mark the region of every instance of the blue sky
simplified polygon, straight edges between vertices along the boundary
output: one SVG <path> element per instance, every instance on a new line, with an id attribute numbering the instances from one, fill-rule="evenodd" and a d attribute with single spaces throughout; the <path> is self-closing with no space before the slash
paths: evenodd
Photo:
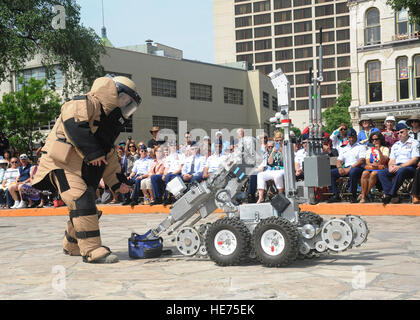
<path id="1" fill-rule="evenodd" d="M 108 38 L 115 47 L 139 44 L 143 44 L 148 39 L 182 50 L 185 59 L 197 60 L 205 62 L 214 63 L 214 44 L 212 0 L 103 0 L 105 23 Z M 87 27 L 91 27 L 97 34 L 101 36 L 102 20 L 102 0 L 75 0 L 81 7 L 81 24 Z"/>

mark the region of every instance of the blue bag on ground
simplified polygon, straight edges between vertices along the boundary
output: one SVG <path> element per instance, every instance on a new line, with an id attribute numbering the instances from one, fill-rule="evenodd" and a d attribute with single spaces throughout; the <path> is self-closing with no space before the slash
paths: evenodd
<path id="1" fill-rule="evenodd" d="M 129 256 L 134 259 L 153 258 L 160 257 L 162 254 L 163 244 L 163 240 L 161 237 L 157 238 L 147 239 L 147 236 L 151 233 L 150 229 L 146 234 L 142 235 L 137 234 L 132 232 L 130 239 L 129 237 L 128 242 Z"/>

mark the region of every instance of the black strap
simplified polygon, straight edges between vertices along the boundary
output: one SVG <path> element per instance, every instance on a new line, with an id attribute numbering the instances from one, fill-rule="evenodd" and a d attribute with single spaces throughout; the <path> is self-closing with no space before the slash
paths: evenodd
<path id="1" fill-rule="evenodd" d="M 65 175 L 65 173 L 63 169 L 57 169 L 53 171 L 58 181 L 60 189 L 60 192 L 63 193 L 71 189 L 70 188 L 70 187 L 67 179 Z"/>
<path id="2" fill-rule="evenodd" d="M 75 232 L 76 238 L 79 239 L 84 239 L 94 237 L 99 237 L 100 235 L 100 230 L 96 230 L 92 231 L 87 231 Z"/>
<path id="3" fill-rule="evenodd" d="M 85 95 L 77 95 L 79 96 L 74 96 L 72 100 L 87 100 L 87 96 Z"/>
<path id="4" fill-rule="evenodd" d="M 76 243 L 78 243 L 76 239 L 72 238 L 67 232 L 66 230 L 65 232 L 65 236 L 67 240 L 68 241 L 72 243 L 78 244 Z"/>
<path id="5" fill-rule="evenodd" d="M 77 209 L 75 210 L 70 210 L 70 217 L 71 219 L 76 218 L 82 216 L 87 216 L 94 215 L 98 214 L 98 212 L 95 208 L 94 210 L 90 209 Z"/>

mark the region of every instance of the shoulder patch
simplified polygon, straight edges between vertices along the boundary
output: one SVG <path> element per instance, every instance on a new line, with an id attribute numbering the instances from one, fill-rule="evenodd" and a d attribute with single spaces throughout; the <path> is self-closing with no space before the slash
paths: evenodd
<path id="1" fill-rule="evenodd" d="M 87 96 L 85 95 L 77 95 L 79 96 L 74 96 L 72 100 L 87 100 Z"/>

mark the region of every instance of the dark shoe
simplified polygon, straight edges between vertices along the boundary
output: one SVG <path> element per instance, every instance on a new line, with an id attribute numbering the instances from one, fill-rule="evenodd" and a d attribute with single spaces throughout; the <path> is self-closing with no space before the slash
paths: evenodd
<path id="1" fill-rule="evenodd" d="M 163 201 L 159 199 L 157 199 L 149 204 L 152 206 L 155 205 L 163 204 Z"/>
<path id="2" fill-rule="evenodd" d="M 133 207 L 137 205 L 138 205 L 138 201 L 137 201 L 134 200 L 130 202 L 130 206 Z"/>
<path id="3" fill-rule="evenodd" d="M 332 203 L 341 202 L 341 198 L 337 195 L 332 196 L 334 197 L 329 198 L 327 202 L 330 203 Z"/>
<path id="4" fill-rule="evenodd" d="M 397 197 L 392 197 L 391 199 L 391 203 L 394 204 L 400 203 L 400 199 L 397 195 Z"/>
<path id="5" fill-rule="evenodd" d="M 130 199 L 126 199 L 122 204 L 123 206 L 127 205 L 131 205 L 129 204 L 133 201 Z"/>
<path id="6" fill-rule="evenodd" d="M 384 195 L 382 199 L 382 203 L 385 204 L 389 204 L 392 198 L 392 196 L 390 195 Z"/>
<path id="7" fill-rule="evenodd" d="M 359 201 L 356 196 L 351 196 L 350 199 L 350 203 L 358 203 Z"/>

